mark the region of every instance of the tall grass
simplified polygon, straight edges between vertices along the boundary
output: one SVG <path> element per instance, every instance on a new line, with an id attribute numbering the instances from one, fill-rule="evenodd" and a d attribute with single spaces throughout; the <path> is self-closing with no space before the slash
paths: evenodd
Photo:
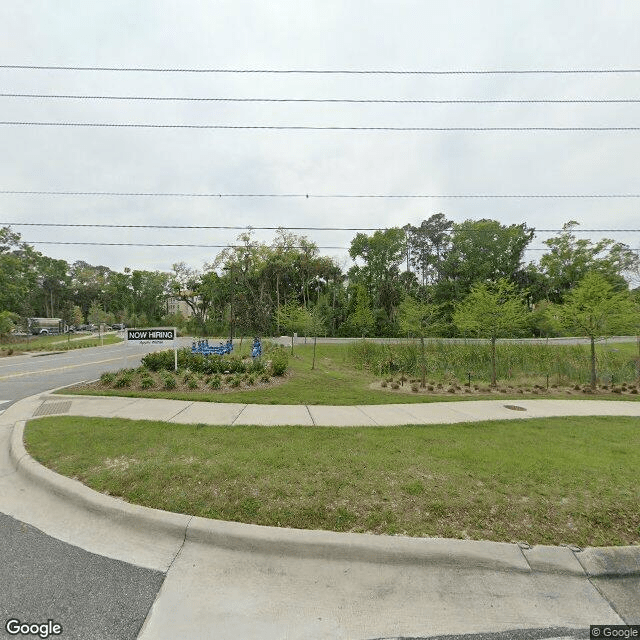
<path id="1" fill-rule="evenodd" d="M 497 377 L 504 381 L 543 382 L 548 378 L 550 384 L 587 384 L 590 380 L 590 362 L 589 347 L 584 345 L 555 345 L 507 343 L 497 345 Z M 462 344 L 430 340 L 425 343 L 425 357 L 428 378 L 439 381 L 453 379 L 466 382 L 470 373 L 472 381 L 490 382 L 491 376 L 491 357 L 489 344 Z M 420 376 L 421 350 L 419 343 L 381 344 L 365 341 L 358 341 L 349 345 L 347 358 L 356 368 L 365 369 L 381 377 L 401 373 L 411 376 Z M 623 353 L 599 348 L 597 358 L 598 378 L 603 383 L 631 382 L 637 378 L 636 360 Z"/>

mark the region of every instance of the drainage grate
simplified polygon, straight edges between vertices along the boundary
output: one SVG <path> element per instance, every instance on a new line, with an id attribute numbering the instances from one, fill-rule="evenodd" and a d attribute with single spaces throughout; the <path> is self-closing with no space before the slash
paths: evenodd
<path id="1" fill-rule="evenodd" d="M 516 405 L 504 405 L 504 407 L 510 410 L 519 411 L 525 411 L 528 410 L 524 407 L 523 407 Z"/>
<path id="2" fill-rule="evenodd" d="M 38 407 L 32 416 L 41 416 L 65 413 L 67 413 L 71 407 L 72 401 L 63 401 L 61 402 L 45 402 Z"/>

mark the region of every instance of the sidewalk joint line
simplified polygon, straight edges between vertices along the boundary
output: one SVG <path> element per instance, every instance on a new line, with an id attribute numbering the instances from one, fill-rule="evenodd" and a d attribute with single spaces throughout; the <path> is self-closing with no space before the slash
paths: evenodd
<path id="1" fill-rule="evenodd" d="M 249 405 L 245 404 L 244 404 L 242 408 L 238 414 L 232 421 L 229 426 L 234 426 L 236 422 L 239 418 L 247 407 Z"/>
<path id="2" fill-rule="evenodd" d="M 174 415 L 167 419 L 167 421 L 171 421 L 173 420 L 179 415 L 185 411 L 194 404 L 194 401 L 188 401 L 187 405 L 185 406 L 181 409 Z"/>
<path id="3" fill-rule="evenodd" d="M 379 423 L 372 417 L 368 415 L 362 407 L 363 405 L 355 405 L 355 408 L 359 410 L 362 414 L 376 426 L 384 426 Z"/>
<path id="4" fill-rule="evenodd" d="M 317 426 L 313 417 L 310 411 L 309 406 L 310 405 L 305 405 L 305 407 L 308 413 L 311 420 L 313 426 Z"/>

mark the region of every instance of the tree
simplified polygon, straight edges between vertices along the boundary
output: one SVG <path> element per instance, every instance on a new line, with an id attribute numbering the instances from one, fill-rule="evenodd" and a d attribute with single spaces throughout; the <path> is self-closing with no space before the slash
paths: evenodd
<path id="1" fill-rule="evenodd" d="M 294 341 L 294 333 L 305 330 L 308 319 L 304 307 L 297 305 L 294 301 L 289 301 L 278 309 L 278 324 L 287 331 L 291 331 L 291 352 L 293 355 Z"/>
<path id="2" fill-rule="evenodd" d="M 638 270 L 639 260 L 638 255 L 626 245 L 606 238 L 594 243 L 587 239 L 578 239 L 574 232 L 580 225 L 574 221 L 570 221 L 563 225 L 563 231 L 560 236 L 551 238 L 544 242 L 551 250 L 540 258 L 540 269 L 547 279 L 547 297 L 551 302 L 560 303 L 566 294 L 582 280 L 589 271 L 597 271 L 619 290 L 627 289 L 627 285 L 623 273 Z"/>
<path id="3" fill-rule="evenodd" d="M 352 241 L 349 251 L 351 258 L 355 260 L 359 258 L 365 263 L 361 266 L 355 266 L 350 271 L 350 280 L 366 287 L 367 293 L 376 308 L 380 307 L 384 309 L 388 318 L 393 318 L 393 307 L 400 302 L 401 296 L 398 280 L 400 271 L 399 267 L 405 258 L 406 242 L 404 230 L 399 228 L 390 228 L 383 231 L 377 230 L 371 237 L 359 232 Z"/>
<path id="4" fill-rule="evenodd" d="M 317 336 L 326 331 L 326 318 L 322 313 L 320 306 L 317 305 L 311 309 L 302 308 L 302 321 L 304 325 L 306 335 L 312 335 L 314 339 L 313 346 L 312 370 L 315 369 L 316 352 Z"/>
<path id="5" fill-rule="evenodd" d="M 371 332 L 375 324 L 375 319 L 370 304 L 370 299 L 366 289 L 363 285 L 356 285 L 355 306 L 353 313 L 348 317 L 348 322 L 358 334 L 364 337 Z"/>
<path id="6" fill-rule="evenodd" d="M 16 326 L 19 319 L 18 315 L 9 311 L 0 311 L 0 337 L 5 338 L 9 336 L 11 332 Z"/>
<path id="7" fill-rule="evenodd" d="M 87 317 L 88 321 L 99 326 L 107 321 L 107 314 L 100 305 L 100 304 L 96 299 L 91 303 Z"/>
<path id="8" fill-rule="evenodd" d="M 525 223 L 506 226 L 494 220 L 482 219 L 477 221 L 469 220 L 454 225 L 451 240 L 451 245 L 442 267 L 444 276 L 454 283 L 457 296 L 462 296 L 469 292 L 474 283 L 504 279 L 516 283 L 523 264 L 524 252 L 534 235 L 534 230 L 527 227 Z"/>
<path id="9" fill-rule="evenodd" d="M 563 327 L 570 330 L 575 330 L 590 338 L 591 354 L 591 388 L 596 389 L 596 364 L 595 341 L 616 333 L 637 332 L 640 326 L 640 307 L 628 290 L 616 292 L 610 282 L 600 273 L 593 271 L 588 273 L 566 297 L 563 305 L 558 306 L 548 312 L 557 317 Z"/>
<path id="10" fill-rule="evenodd" d="M 468 296 L 461 303 L 456 304 L 453 317 L 454 323 L 460 331 L 468 331 L 490 339 L 492 368 L 491 379 L 491 386 L 495 387 L 497 383 L 496 368 L 496 339 L 500 337 L 507 337 L 517 335 L 527 326 L 529 313 L 521 298 L 514 284 L 503 278 L 494 283 L 479 283 L 473 286 Z"/>
<path id="11" fill-rule="evenodd" d="M 70 323 L 77 327 L 83 324 L 84 320 L 81 308 L 77 305 L 73 305 L 71 309 L 70 316 Z"/>
<path id="12" fill-rule="evenodd" d="M 439 325 L 440 307 L 432 303 L 420 302 L 408 295 L 403 300 L 398 310 L 399 322 L 402 331 L 419 336 L 421 343 L 421 366 L 422 376 L 421 385 L 424 389 L 426 385 L 426 369 L 425 346 L 424 339 L 426 335 L 433 335 L 437 332 Z"/>
<path id="13" fill-rule="evenodd" d="M 39 254 L 32 247 L 20 241 L 20 235 L 11 231 L 10 227 L 0 227 L 0 283 L 0 310 L 12 311 L 24 317 L 33 314 L 33 293 L 38 290 L 37 281 L 37 263 Z"/>
<path id="14" fill-rule="evenodd" d="M 423 220 L 418 228 L 408 224 L 405 228 L 407 232 L 408 250 L 411 266 L 421 275 L 421 282 L 423 286 L 429 283 L 435 283 L 441 279 L 443 270 L 442 265 L 451 244 L 451 237 L 450 232 L 455 223 L 447 220 L 443 213 L 433 214 L 428 220 Z"/>

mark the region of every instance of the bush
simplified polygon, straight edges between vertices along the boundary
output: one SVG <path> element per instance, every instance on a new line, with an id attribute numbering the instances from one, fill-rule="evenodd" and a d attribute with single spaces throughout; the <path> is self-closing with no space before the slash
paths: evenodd
<path id="1" fill-rule="evenodd" d="M 151 388 L 155 386 L 155 380 L 150 376 L 143 376 L 141 380 L 141 386 L 143 389 L 147 389 Z"/>
<path id="2" fill-rule="evenodd" d="M 163 378 L 164 388 L 167 389 L 173 389 L 175 388 L 177 384 L 176 379 L 173 375 L 169 374 L 166 374 Z"/>
<path id="3" fill-rule="evenodd" d="M 283 376 L 287 370 L 288 364 L 288 355 L 287 351 L 283 348 L 279 348 L 271 354 L 271 371 L 274 376 Z"/>
<path id="4" fill-rule="evenodd" d="M 230 383 L 232 387 L 236 388 L 241 386 L 242 379 L 240 375 L 234 375 L 231 379 Z"/>
<path id="5" fill-rule="evenodd" d="M 210 380 L 208 384 L 213 389 L 218 389 L 221 387 L 222 381 L 221 376 L 219 375 L 214 375 Z"/>
<path id="6" fill-rule="evenodd" d="M 101 374 L 100 378 L 100 382 L 103 384 L 108 385 L 112 384 L 116 378 L 116 377 L 115 373 L 110 372 L 106 372 Z"/>
<path id="7" fill-rule="evenodd" d="M 122 373 L 116 380 L 114 386 L 117 388 L 129 387 L 132 381 L 132 376 L 126 373 Z"/>

